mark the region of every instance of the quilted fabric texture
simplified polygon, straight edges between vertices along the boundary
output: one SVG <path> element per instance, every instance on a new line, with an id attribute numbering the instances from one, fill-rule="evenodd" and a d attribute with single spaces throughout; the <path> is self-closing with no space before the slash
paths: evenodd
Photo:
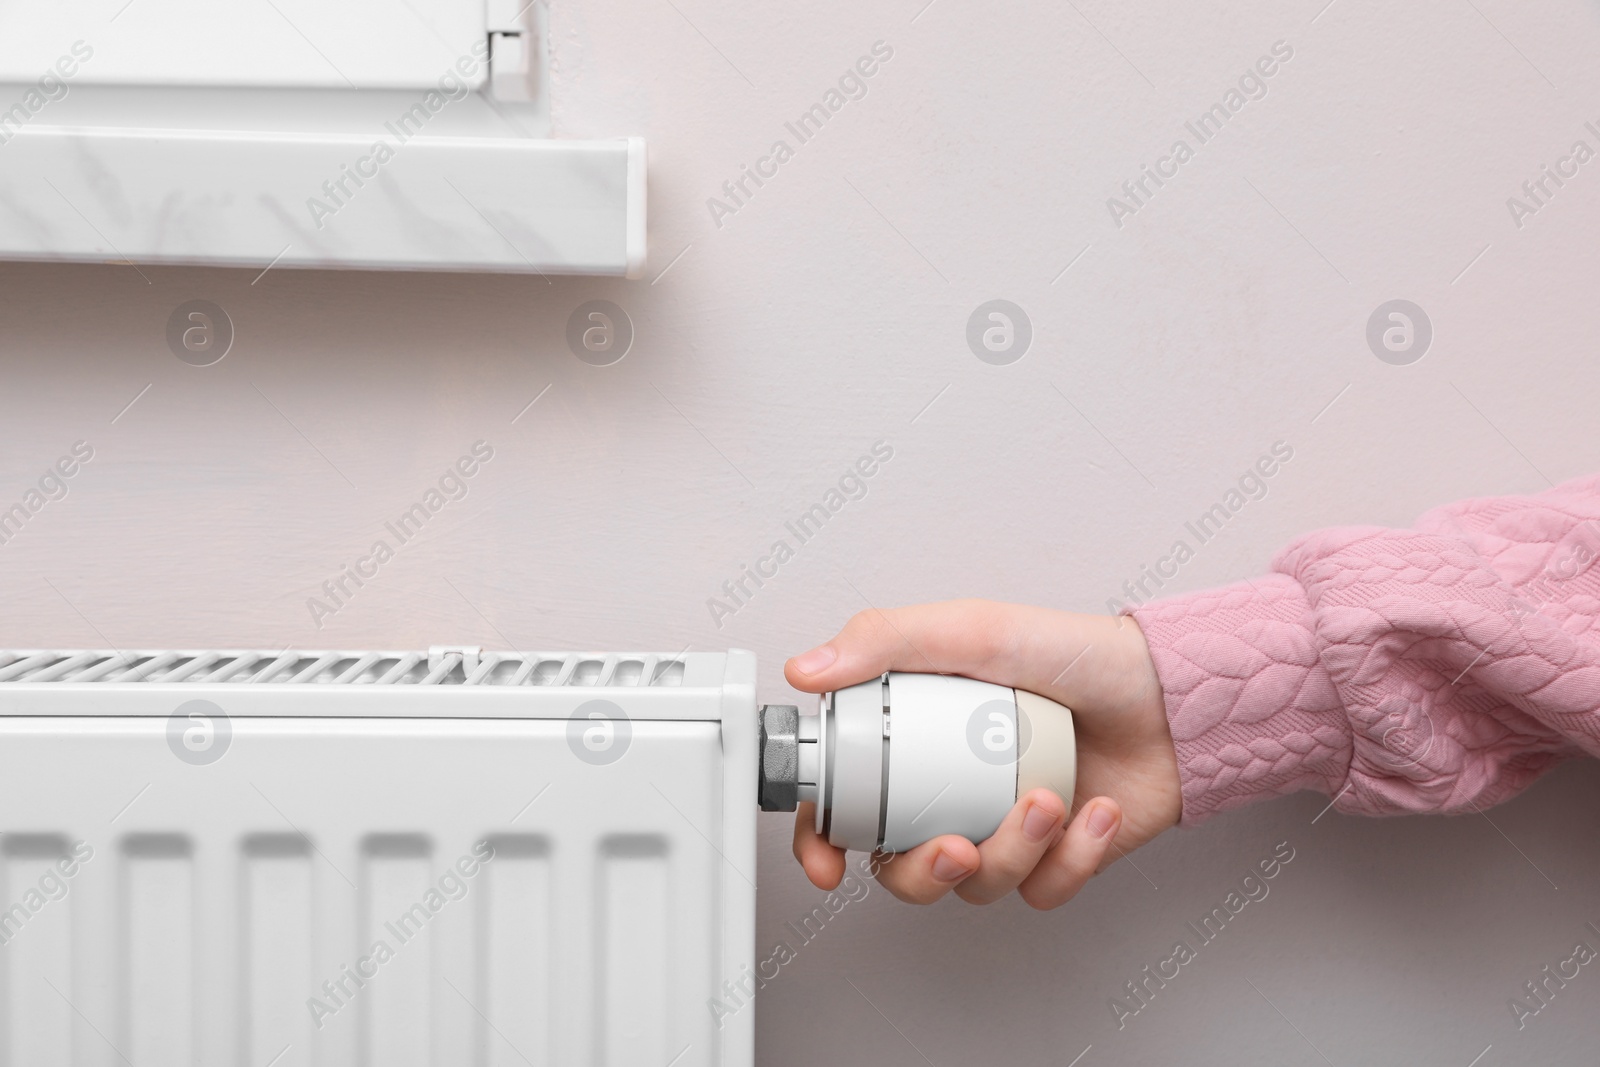
<path id="1" fill-rule="evenodd" d="M 1184 824 L 1261 799 L 1311 788 L 1333 797 L 1339 810 L 1367 815 L 1476 811 L 1510 798 L 1555 764 L 1579 754 L 1600 753 L 1600 478 L 1592 475 L 1533 496 L 1471 499 L 1427 513 L 1413 529 L 1335 528 L 1306 535 L 1281 552 L 1264 578 L 1129 608 L 1146 635 L 1162 685 L 1181 769 Z"/>

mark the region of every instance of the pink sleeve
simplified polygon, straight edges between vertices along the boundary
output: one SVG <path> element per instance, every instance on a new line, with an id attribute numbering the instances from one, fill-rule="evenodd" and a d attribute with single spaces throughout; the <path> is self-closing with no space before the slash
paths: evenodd
<path id="1" fill-rule="evenodd" d="M 1335 528 L 1304 536 L 1282 552 L 1262 579 L 1128 608 L 1146 634 L 1161 683 L 1180 765 L 1184 824 L 1264 798 L 1311 788 L 1333 797 L 1339 810 L 1357 813 L 1470 812 L 1506 800 L 1560 761 L 1581 754 L 1600 755 L 1600 487 L 1599 476 L 1570 482 L 1535 496 L 1471 499 L 1428 513 L 1413 529 Z"/>

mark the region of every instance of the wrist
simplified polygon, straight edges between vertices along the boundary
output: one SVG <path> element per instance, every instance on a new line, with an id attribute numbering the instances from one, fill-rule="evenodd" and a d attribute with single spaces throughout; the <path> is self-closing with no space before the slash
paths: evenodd
<path id="1" fill-rule="evenodd" d="M 1163 688 L 1148 641 L 1140 625 L 1131 615 L 1117 618 L 1130 662 L 1125 675 L 1129 691 L 1129 705 L 1133 716 L 1144 725 L 1145 742 L 1143 750 L 1149 774 L 1157 785 L 1154 818 L 1159 829 L 1166 829 L 1177 825 L 1183 815 L 1183 801 L 1181 769 L 1167 713 Z"/>

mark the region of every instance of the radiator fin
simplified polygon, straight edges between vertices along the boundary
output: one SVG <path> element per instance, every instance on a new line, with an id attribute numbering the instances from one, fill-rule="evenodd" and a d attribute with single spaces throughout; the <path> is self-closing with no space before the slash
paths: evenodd
<path id="1" fill-rule="evenodd" d="M 385 834 L 371 836 L 364 843 L 362 901 L 366 945 L 388 944 L 395 956 L 382 965 L 383 981 L 372 981 L 357 993 L 350 978 L 350 996 L 359 995 L 365 1063 L 383 1067 L 430 1067 L 436 1009 L 431 990 L 433 918 L 423 900 L 431 888 L 431 842 L 419 834 Z"/>
<path id="2" fill-rule="evenodd" d="M 276 1067 L 306 1067 L 310 1062 L 310 1016 L 302 1004 L 308 993 L 319 993 L 312 959 L 314 891 L 309 840 L 297 834 L 257 833 L 246 836 L 243 843 L 244 945 L 243 961 L 244 1039 L 250 1064 L 272 1064 Z"/>
<path id="3" fill-rule="evenodd" d="M 0 846 L 4 869 L 3 896 L 11 909 L 0 916 L 0 958 L 4 964 L 4 1005 L 5 1063 L 33 1067 L 66 1067 L 73 1062 L 73 1015 L 66 997 L 73 996 L 72 949 L 72 900 L 57 865 L 68 857 L 69 843 L 63 834 L 7 834 Z"/>
<path id="4" fill-rule="evenodd" d="M 122 1049 L 132 1063 L 162 1064 L 166 1067 L 189 1067 L 194 1064 L 195 944 L 194 868 L 191 841 L 180 834 L 135 834 L 124 839 L 121 861 L 124 886 L 122 898 L 128 914 L 123 926 L 124 1000 L 121 1011 Z"/>
<path id="5" fill-rule="evenodd" d="M 597 1024 L 604 1064 L 613 1067 L 669 1062 L 682 1050 L 668 1048 L 668 994 L 673 972 L 673 955 L 669 940 L 673 922 L 667 839 L 659 834 L 612 835 L 602 842 L 600 981 Z"/>
<path id="6" fill-rule="evenodd" d="M 478 1020 L 477 1045 L 487 1050 L 488 1067 L 522 1067 L 554 1063 L 550 1037 L 556 1026 L 550 1012 L 554 997 L 552 967 L 553 954 L 551 923 L 556 910 L 552 889 L 551 848 L 547 839 L 538 835 L 508 835 L 491 838 L 495 859 L 485 872 L 486 892 L 478 910 L 475 939 L 482 962 L 485 1018 Z"/>

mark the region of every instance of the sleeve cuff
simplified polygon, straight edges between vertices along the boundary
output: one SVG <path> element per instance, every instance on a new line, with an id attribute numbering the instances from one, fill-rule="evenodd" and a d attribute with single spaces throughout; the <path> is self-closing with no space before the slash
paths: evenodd
<path id="1" fill-rule="evenodd" d="M 1163 692 L 1180 771 L 1183 803 L 1182 824 L 1193 825 L 1212 815 L 1263 799 L 1309 789 L 1336 796 L 1348 774 L 1352 753 L 1352 733 L 1331 677 L 1320 660 L 1306 593 L 1292 576 L 1273 574 L 1258 579 L 1123 609 L 1138 622 L 1148 643 Z"/>

